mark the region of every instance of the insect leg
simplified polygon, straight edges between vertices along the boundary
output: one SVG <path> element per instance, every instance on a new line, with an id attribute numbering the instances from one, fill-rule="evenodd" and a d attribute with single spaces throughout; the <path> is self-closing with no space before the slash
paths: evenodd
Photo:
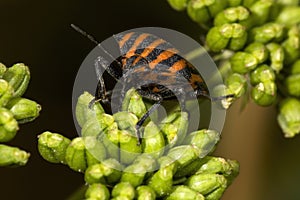
<path id="1" fill-rule="evenodd" d="M 97 86 L 95 93 L 95 98 L 90 102 L 89 106 L 91 107 L 94 103 L 99 101 L 103 105 L 106 107 L 109 106 L 109 102 L 108 95 L 106 90 L 104 81 L 103 76 L 102 76 L 105 70 L 105 69 L 109 67 L 109 64 L 103 57 L 99 56 L 95 61 L 94 66 L 95 64 L 95 69 L 98 81 Z"/>

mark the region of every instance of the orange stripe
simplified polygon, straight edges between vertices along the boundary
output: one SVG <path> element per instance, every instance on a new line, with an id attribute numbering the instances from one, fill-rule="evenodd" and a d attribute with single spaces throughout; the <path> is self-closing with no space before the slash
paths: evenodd
<path id="1" fill-rule="evenodd" d="M 135 52 L 139 44 L 143 42 L 145 38 L 149 36 L 149 34 L 141 34 L 135 41 L 131 48 L 130 49 L 126 54 L 125 57 L 128 58 L 129 58 L 135 55 Z M 140 60 L 140 56 L 138 57 L 134 60 L 133 65 L 134 65 Z"/>
<path id="2" fill-rule="evenodd" d="M 186 64 L 185 60 L 183 59 L 182 59 L 178 61 L 173 64 L 169 69 L 170 71 L 174 73 L 180 70 L 185 68 Z"/>
<path id="3" fill-rule="evenodd" d="M 158 39 L 153 42 L 146 48 L 144 50 L 141 54 L 140 57 L 137 58 L 133 63 L 134 66 L 141 58 L 145 58 L 159 45 L 164 42 L 165 42 L 165 41 L 161 39 Z"/>
<path id="4" fill-rule="evenodd" d="M 195 74 L 191 74 L 191 76 L 190 81 L 195 82 L 203 82 L 203 80 L 200 75 Z"/>
<path id="5" fill-rule="evenodd" d="M 119 47 L 122 48 L 124 46 L 125 42 L 129 40 L 129 38 L 135 33 L 131 32 L 126 34 L 125 34 L 122 39 L 123 40 L 119 41 Z"/>
<path id="6" fill-rule="evenodd" d="M 200 75 L 195 74 L 191 74 L 190 82 L 192 86 L 193 89 L 195 89 L 199 86 L 196 84 L 198 82 L 199 83 L 203 82 L 203 80 Z"/>
<path id="7" fill-rule="evenodd" d="M 129 58 L 134 55 L 135 55 L 134 53 L 139 44 L 143 42 L 145 38 L 149 36 L 149 34 L 141 34 L 135 41 L 134 43 L 128 52 L 127 51 L 126 57 Z"/>
<path id="8" fill-rule="evenodd" d="M 168 49 L 163 52 L 162 53 L 158 55 L 156 59 L 149 63 L 149 65 L 151 69 L 155 68 L 156 65 L 160 62 L 169 58 L 178 52 L 177 51 L 177 50 L 173 48 L 169 49 Z"/>

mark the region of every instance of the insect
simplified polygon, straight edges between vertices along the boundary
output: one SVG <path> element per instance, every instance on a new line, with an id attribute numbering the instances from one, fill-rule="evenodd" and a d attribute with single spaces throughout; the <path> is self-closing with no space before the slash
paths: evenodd
<path id="1" fill-rule="evenodd" d="M 98 82 L 95 94 L 95 98 L 91 103 L 98 101 L 105 106 L 110 103 L 111 93 L 106 90 L 105 83 L 102 75 L 105 70 L 117 81 L 123 85 L 120 94 L 120 100 L 123 99 L 127 90 L 134 86 L 137 92 L 144 98 L 151 100 L 155 102 L 143 116 L 139 120 L 136 125 L 138 145 L 140 145 L 142 139 L 139 130 L 151 113 L 159 107 L 163 100 L 172 99 L 178 99 L 181 103 L 183 111 L 185 108 L 184 103 L 186 99 L 191 98 L 206 97 L 214 101 L 233 97 L 233 95 L 229 95 L 217 97 L 211 97 L 207 87 L 202 77 L 196 68 L 184 58 L 180 56 L 178 50 L 166 41 L 151 34 L 139 32 L 130 32 L 113 35 L 119 48 L 121 56 L 115 59 L 104 49 L 95 38 L 78 27 L 72 24 L 72 28 L 86 37 L 96 44 L 111 58 L 113 62 L 109 62 L 104 58 L 99 56 L 95 62 L 95 67 L 97 74 L 102 74 L 98 76 Z"/>

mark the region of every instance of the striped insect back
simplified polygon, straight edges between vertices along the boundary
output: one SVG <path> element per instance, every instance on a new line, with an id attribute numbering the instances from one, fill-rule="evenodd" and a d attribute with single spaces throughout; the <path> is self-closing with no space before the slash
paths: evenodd
<path id="1" fill-rule="evenodd" d="M 185 59 L 179 55 L 179 51 L 166 41 L 151 34 L 135 32 L 129 32 L 129 33 L 113 35 L 118 43 L 122 57 L 119 58 L 122 65 L 123 75 L 125 77 L 129 76 L 128 81 L 143 82 L 142 90 L 147 90 L 160 95 L 165 99 L 173 98 L 175 97 L 174 93 L 185 93 L 186 96 L 195 95 L 195 91 L 200 90 L 204 94 L 209 95 L 209 93 L 205 83 L 196 68 Z"/>
<path id="2" fill-rule="evenodd" d="M 184 58 L 175 47 L 176 46 L 189 50 L 187 52 L 202 48 L 198 43 L 185 36 L 183 42 L 189 44 L 184 47 L 175 40 L 170 40 L 175 46 L 165 40 L 156 36 L 153 31 L 148 32 L 142 29 L 136 29 L 118 34 L 114 35 L 111 41 L 110 45 L 103 45 L 98 42 L 93 37 L 73 24 L 74 29 L 88 38 L 97 45 L 95 49 L 101 54 L 97 54 L 96 59 L 91 52 L 91 58 L 94 59 L 94 65 L 98 81 L 95 93 L 95 98 L 91 101 L 90 105 L 97 101 L 111 109 L 112 114 L 122 110 L 122 102 L 128 89 L 134 88 L 142 97 L 153 101 L 153 105 L 139 119 L 135 126 L 137 142 L 138 146 L 143 141 L 139 130 L 146 120 L 161 104 L 166 99 L 177 99 L 181 110 L 184 112 L 188 112 L 195 123 L 191 130 L 198 127 L 199 119 L 199 105 L 197 99 L 199 97 L 205 97 L 213 101 L 218 101 L 233 97 L 230 95 L 211 97 L 209 92 L 212 88 L 212 85 L 208 88 L 202 76 L 204 74 L 205 80 L 209 80 L 213 74 L 212 68 L 218 71 L 211 58 L 204 53 L 197 57 L 197 62 L 193 61 L 197 68 Z M 116 80 L 116 84 L 111 91 L 106 89 L 106 82 L 102 76 L 105 71 Z M 162 33 L 168 33 L 162 35 L 175 35 L 180 38 L 183 35 L 170 30 L 159 28 L 159 36 Z M 115 46 L 119 46 L 110 50 L 118 50 L 116 57 L 111 54 L 109 50 L 102 46 Z M 222 82 L 221 76 L 216 76 L 218 84 Z M 189 99 L 189 109 L 187 109 L 186 100 Z M 217 130 L 219 130 L 220 124 L 215 124 Z M 213 112 L 209 119 L 215 117 Z M 90 64 L 82 64 L 90 68 Z M 222 111 L 217 114 L 224 113 L 225 112 Z M 204 58 L 204 62 L 200 59 Z M 226 115 L 222 115 L 223 119 Z M 158 31 L 158 28 L 153 29 Z"/>

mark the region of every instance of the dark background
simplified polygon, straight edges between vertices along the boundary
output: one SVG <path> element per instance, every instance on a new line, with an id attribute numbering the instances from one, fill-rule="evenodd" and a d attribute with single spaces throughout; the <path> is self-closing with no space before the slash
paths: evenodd
<path id="1" fill-rule="evenodd" d="M 81 36 L 70 28 L 71 23 L 77 24 L 101 41 L 116 33 L 133 28 L 150 26 L 170 28 L 188 35 L 197 40 L 200 30 L 198 26 L 190 20 L 184 12 L 177 12 L 170 8 L 166 1 L 162 0 L 140 1 L 135 0 L 119 1 L 114 0 L 106 1 L 38 1 L 32 0 L 28 1 L 2 0 L 0 4 L 0 61 L 9 66 L 18 62 L 24 62 L 30 67 L 32 79 L 25 96 L 35 100 L 42 105 L 42 111 L 40 117 L 32 123 L 22 125 L 15 139 L 9 144 L 23 148 L 31 153 L 31 158 L 26 166 L 18 168 L 0 168 L 0 199 L 65 199 L 84 183 L 82 174 L 72 171 L 66 166 L 46 162 L 37 153 L 37 135 L 46 130 L 61 133 L 70 138 L 77 137 L 72 115 L 72 89 L 78 68 L 87 54 L 94 48 L 94 44 Z M 216 154 L 228 158 L 240 160 L 241 166 L 241 174 L 225 194 L 223 199 L 233 200 L 268 199 L 299 199 L 300 195 L 299 189 L 300 171 L 299 157 L 300 137 L 290 140 L 284 139 L 276 123 L 276 107 L 260 108 L 250 103 L 243 112 L 240 112 L 240 106 L 237 102 L 229 111 L 221 143 L 217 149 Z"/>

